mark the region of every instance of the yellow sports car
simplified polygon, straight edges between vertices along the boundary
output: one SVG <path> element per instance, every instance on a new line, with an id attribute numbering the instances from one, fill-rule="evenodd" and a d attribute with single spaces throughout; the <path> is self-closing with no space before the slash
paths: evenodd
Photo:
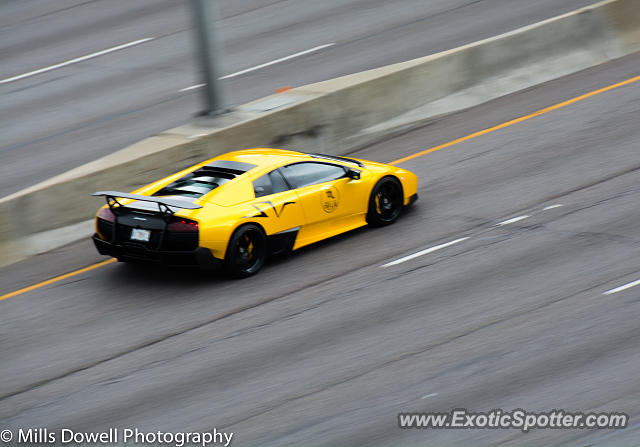
<path id="1" fill-rule="evenodd" d="M 96 232 L 93 239 L 99 252 L 126 261 L 141 260 L 206 268 L 225 267 L 231 273 L 240 277 L 250 276 L 260 269 L 268 255 L 290 251 L 365 225 L 382 226 L 394 223 L 403 209 L 417 199 L 417 176 L 407 170 L 375 162 L 328 155 L 262 148 L 237 151 L 225 154 L 196 165 L 130 193 L 100 190 L 92 195 L 106 197 L 107 204 L 96 215 Z"/>

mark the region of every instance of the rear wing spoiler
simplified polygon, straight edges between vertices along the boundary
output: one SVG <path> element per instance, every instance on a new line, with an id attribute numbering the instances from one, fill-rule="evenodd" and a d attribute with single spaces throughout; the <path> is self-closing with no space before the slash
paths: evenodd
<path id="1" fill-rule="evenodd" d="M 185 199 L 158 197 L 113 191 L 99 191 L 92 194 L 92 196 L 102 196 L 106 198 L 107 205 L 108 205 L 112 212 L 116 213 L 114 210 L 115 206 L 124 207 L 117 199 L 119 198 L 132 199 L 140 201 L 157 203 L 159 212 L 164 215 L 172 215 L 179 209 L 199 209 L 203 206 L 195 204 L 190 201 Z M 175 210 L 171 208 L 176 208 Z"/>

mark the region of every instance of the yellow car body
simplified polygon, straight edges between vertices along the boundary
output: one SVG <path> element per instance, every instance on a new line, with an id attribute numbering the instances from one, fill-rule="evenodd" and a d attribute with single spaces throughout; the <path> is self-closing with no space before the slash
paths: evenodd
<path id="1" fill-rule="evenodd" d="M 393 197 L 397 198 L 395 205 L 407 206 L 417 199 L 417 176 L 406 170 L 377 162 L 275 149 L 260 148 L 243 150 L 220 155 L 129 193 L 106 191 L 93 194 L 107 197 L 107 204 L 96 214 L 96 233 L 93 238 L 100 253 L 116 257 L 121 260 L 144 260 L 212 268 L 230 260 L 230 242 L 239 229 L 248 225 L 256 234 L 262 231 L 267 242 L 265 254 L 294 250 L 313 243 L 371 223 Z M 371 195 L 378 183 L 391 190 L 387 203 L 383 194 Z M 254 249 L 261 240 L 247 242 L 245 250 Z M 235 272 L 244 277 L 255 272 Z"/>

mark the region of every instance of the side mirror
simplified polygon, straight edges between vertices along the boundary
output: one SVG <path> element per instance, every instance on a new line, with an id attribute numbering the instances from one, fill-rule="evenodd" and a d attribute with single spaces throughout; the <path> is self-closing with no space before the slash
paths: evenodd
<path id="1" fill-rule="evenodd" d="M 359 169 L 357 170 L 349 168 L 348 170 L 347 168 L 346 176 L 353 180 L 358 180 L 361 178 Z"/>

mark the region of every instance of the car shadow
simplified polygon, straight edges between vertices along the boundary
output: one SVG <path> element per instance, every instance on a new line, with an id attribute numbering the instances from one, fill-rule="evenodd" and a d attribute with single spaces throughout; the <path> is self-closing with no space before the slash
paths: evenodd
<path id="1" fill-rule="evenodd" d="M 375 228 L 364 226 L 326 239 L 301 248 L 292 252 L 269 256 L 265 263 L 263 270 L 253 277 L 242 279 L 231 276 L 223 269 L 211 271 L 203 270 L 191 267 L 174 267 L 158 264 L 152 264 L 141 262 L 120 262 L 114 270 L 114 281 L 130 281 L 140 284 L 147 284 L 170 286 L 178 286 L 186 284 L 193 286 L 227 285 L 236 282 L 243 284 L 251 282 L 256 278 L 263 278 L 267 275 L 281 276 L 283 269 L 319 254 L 326 250 L 330 253 L 334 253 L 346 244 L 354 242 L 369 235 L 373 237 L 384 237 L 388 231 L 397 232 L 398 224 L 402 225 L 402 220 L 416 214 L 415 205 L 404 210 L 398 222 L 387 227 Z"/>

